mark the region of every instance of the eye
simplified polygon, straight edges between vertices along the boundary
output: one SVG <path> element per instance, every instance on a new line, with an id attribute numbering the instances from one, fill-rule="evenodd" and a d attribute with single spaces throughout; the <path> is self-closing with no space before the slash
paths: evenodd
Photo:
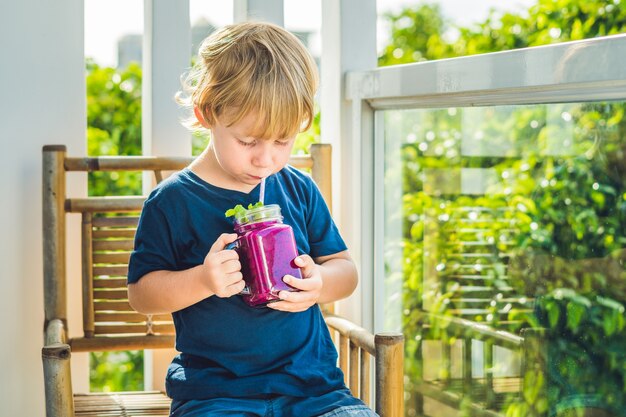
<path id="1" fill-rule="evenodd" d="M 288 146 L 290 142 L 290 140 L 286 140 L 282 141 L 281 140 L 277 140 L 276 142 L 275 140 L 275 144 L 279 146 Z"/>
<path id="2" fill-rule="evenodd" d="M 245 141 L 240 139 L 236 139 L 237 141 L 240 145 L 248 147 L 253 146 L 255 145 L 256 141 Z"/>

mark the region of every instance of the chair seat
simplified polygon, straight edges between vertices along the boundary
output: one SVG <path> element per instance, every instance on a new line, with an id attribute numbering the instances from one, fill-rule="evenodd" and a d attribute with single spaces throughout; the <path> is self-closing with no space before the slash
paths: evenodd
<path id="1" fill-rule="evenodd" d="M 122 392 L 100 393 L 78 394 L 74 394 L 75 414 L 76 417 L 82 416 L 105 417 L 131 417 L 138 416 L 145 417 L 168 416 L 171 401 L 163 392 L 155 391 L 143 391 L 139 392 Z"/>

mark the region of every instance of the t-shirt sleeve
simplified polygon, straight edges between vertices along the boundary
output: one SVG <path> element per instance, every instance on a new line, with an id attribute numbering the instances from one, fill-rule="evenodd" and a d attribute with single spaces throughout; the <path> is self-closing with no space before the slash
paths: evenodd
<path id="1" fill-rule="evenodd" d="M 150 200 L 147 200 L 143 208 L 138 225 L 134 244 L 134 248 L 130 258 L 128 275 L 127 280 L 129 284 L 138 282 L 145 274 L 158 270 L 175 270 L 175 263 L 176 257 L 172 237 L 171 229 L 167 218 L 157 205 Z"/>
<path id="2" fill-rule="evenodd" d="M 320 191 L 314 182 L 311 179 L 309 185 L 307 192 L 309 201 L 307 215 L 307 230 L 310 248 L 310 256 L 314 258 L 317 257 L 331 255 L 346 250 L 347 246 L 342 238 Z"/>

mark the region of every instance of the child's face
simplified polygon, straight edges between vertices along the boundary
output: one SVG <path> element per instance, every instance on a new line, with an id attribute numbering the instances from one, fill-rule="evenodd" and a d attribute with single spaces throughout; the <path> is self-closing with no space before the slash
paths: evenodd
<path id="1" fill-rule="evenodd" d="M 212 144 L 217 161 L 226 180 L 233 181 L 238 185 L 255 186 L 260 183 L 261 179 L 281 170 L 288 162 L 294 142 L 295 136 L 288 138 L 276 138 L 266 139 L 253 137 L 248 133 L 252 131 L 256 120 L 254 115 L 248 115 L 236 123 L 230 126 L 225 126 L 217 120 L 211 128 L 212 134 Z"/>

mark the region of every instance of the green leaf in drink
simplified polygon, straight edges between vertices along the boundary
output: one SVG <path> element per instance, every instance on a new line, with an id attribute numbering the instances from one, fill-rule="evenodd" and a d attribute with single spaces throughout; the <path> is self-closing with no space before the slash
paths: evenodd
<path id="1" fill-rule="evenodd" d="M 240 204 L 236 205 L 235 207 L 230 209 L 225 212 L 225 217 L 231 217 L 240 218 L 244 216 L 247 212 L 253 209 L 264 206 L 262 202 L 258 202 L 253 204 L 249 204 L 247 209 L 245 208 Z"/>

